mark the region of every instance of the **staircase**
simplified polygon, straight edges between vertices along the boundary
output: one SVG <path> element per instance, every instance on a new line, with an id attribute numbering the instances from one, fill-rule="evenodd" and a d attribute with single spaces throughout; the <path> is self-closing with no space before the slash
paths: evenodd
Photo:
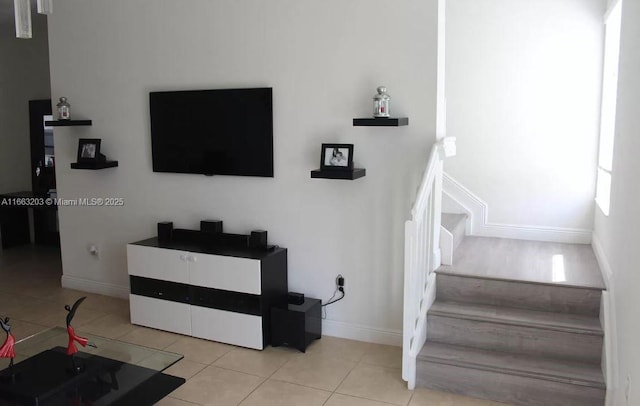
<path id="1" fill-rule="evenodd" d="M 465 225 L 467 218 L 467 214 L 447 213 L 442 213 L 441 223 L 442 227 L 452 235 L 453 243 L 453 251 L 455 251 L 463 240 L 465 236 Z"/>
<path id="2" fill-rule="evenodd" d="M 446 213 L 442 213 L 441 218 L 441 233 L 440 246 L 442 254 L 442 264 L 451 265 L 453 258 L 453 254 L 465 236 L 467 215 L 466 214 Z"/>
<path id="3" fill-rule="evenodd" d="M 443 266 L 436 271 L 436 299 L 427 314 L 427 341 L 417 357 L 416 386 L 446 391 L 519 405 L 570 406 L 604 405 L 606 389 L 601 366 L 604 335 L 599 318 L 601 294 L 604 287 L 589 246 L 583 246 L 474 237 L 467 237 L 453 257 L 453 266 Z M 452 236 L 465 217 L 458 217 L 450 222 L 443 215 L 442 226 L 452 228 Z M 595 273 L 584 280 L 580 273 Z M 554 277 L 546 279 L 545 272 Z M 563 266 L 558 265 L 558 256 Z"/>

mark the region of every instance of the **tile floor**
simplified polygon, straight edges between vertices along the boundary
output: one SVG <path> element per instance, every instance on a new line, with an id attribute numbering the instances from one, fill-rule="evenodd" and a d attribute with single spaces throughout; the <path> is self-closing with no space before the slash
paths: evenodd
<path id="1" fill-rule="evenodd" d="M 157 404 L 162 406 L 195 405 L 281 405 L 372 406 L 376 405 L 485 406 L 500 404 L 425 389 L 407 390 L 406 384 L 401 378 L 401 348 L 355 341 L 325 336 L 311 344 L 305 354 L 293 349 L 268 347 L 262 352 L 136 326 L 129 323 L 128 301 L 59 287 L 61 268 L 59 254 L 56 250 L 28 247 L 0 251 L 0 315 L 11 317 L 12 331 L 18 340 L 55 325 L 65 326 L 65 306 L 82 296 L 88 296 L 74 319 L 75 330 L 182 354 L 184 358 L 165 372 L 188 379 L 186 383 Z"/>

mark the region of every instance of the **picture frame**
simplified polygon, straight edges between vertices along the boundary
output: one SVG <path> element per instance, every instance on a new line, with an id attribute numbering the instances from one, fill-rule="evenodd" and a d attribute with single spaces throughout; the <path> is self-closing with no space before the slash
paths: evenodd
<path id="1" fill-rule="evenodd" d="M 321 170 L 351 170 L 353 167 L 354 144 L 324 144 L 323 142 L 321 149 L 321 162 L 320 166 Z"/>
<path id="2" fill-rule="evenodd" d="M 97 162 L 101 160 L 102 155 L 100 152 L 101 139 L 89 139 L 81 138 L 78 143 L 77 162 Z"/>

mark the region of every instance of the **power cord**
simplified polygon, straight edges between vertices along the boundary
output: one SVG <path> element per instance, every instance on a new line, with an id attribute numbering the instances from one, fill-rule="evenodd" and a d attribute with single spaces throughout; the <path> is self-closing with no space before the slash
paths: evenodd
<path id="1" fill-rule="evenodd" d="M 322 318 L 326 320 L 326 309 L 325 307 L 341 300 L 345 297 L 344 284 L 344 278 L 340 273 L 336 278 L 336 288 L 333 294 L 329 300 L 325 303 L 321 305 L 323 312 Z M 336 298 L 338 292 L 342 293 L 340 297 Z"/>

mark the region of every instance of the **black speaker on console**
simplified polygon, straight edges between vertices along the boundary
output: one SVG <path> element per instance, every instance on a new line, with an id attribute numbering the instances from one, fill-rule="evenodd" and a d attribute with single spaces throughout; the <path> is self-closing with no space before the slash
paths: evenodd
<path id="1" fill-rule="evenodd" d="M 304 294 L 295 292 L 289 292 L 288 295 L 288 303 L 290 304 L 297 305 L 301 305 L 305 302 L 305 298 Z"/>
<path id="2" fill-rule="evenodd" d="M 222 233 L 223 227 L 223 222 L 219 220 L 202 220 L 200 223 L 200 231 L 207 233 Z"/>
<path id="3" fill-rule="evenodd" d="M 251 232 L 249 239 L 249 248 L 266 248 L 267 244 L 267 230 L 255 230 Z"/>
<path id="4" fill-rule="evenodd" d="M 159 222 L 157 225 L 158 241 L 161 242 L 170 242 L 172 238 L 173 230 L 173 223 L 171 222 Z"/>

